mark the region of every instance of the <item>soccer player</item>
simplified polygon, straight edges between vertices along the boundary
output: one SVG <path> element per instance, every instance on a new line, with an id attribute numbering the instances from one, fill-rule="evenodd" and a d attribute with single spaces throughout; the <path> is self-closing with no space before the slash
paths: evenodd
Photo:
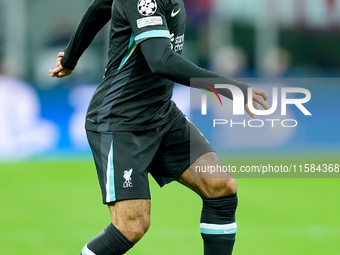
<path id="1" fill-rule="evenodd" d="M 112 221 L 105 230 L 88 242 L 82 250 L 82 255 L 114 255 L 123 254 L 133 247 L 148 230 L 150 222 L 150 194 L 148 180 L 149 172 L 161 187 L 176 180 L 194 191 L 202 198 L 203 204 L 201 219 L 201 232 L 204 243 L 204 255 L 224 255 L 232 253 L 236 231 L 235 213 L 238 201 L 236 181 L 227 173 L 219 178 L 190 178 L 190 167 L 216 165 L 223 166 L 212 146 L 176 106 L 171 99 L 174 82 L 189 86 L 191 78 L 224 78 L 228 84 L 236 85 L 247 96 L 247 85 L 200 68 L 181 56 L 184 41 L 185 23 L 186 18 L 183 0 L 94 0 L 87 10 L 64 52 L 58 54 L 56 69 L 50 71 L 51 76 L 60 78 L 71 74 L 82 54 L 91 42 L 96 33 L 110 20 L 110 33 L 109 58 L 104 78 L 94 94 L 88 109 L 85 126 L 95 162 L 104 203 L 110 208 Z M 268 109 L 265 91 L 253 89 L 253 101 Z M 221 95 L 231 98 L 230 90 L 217 89 Z M 246 105 L 247 112 L 252 115 Z"/>

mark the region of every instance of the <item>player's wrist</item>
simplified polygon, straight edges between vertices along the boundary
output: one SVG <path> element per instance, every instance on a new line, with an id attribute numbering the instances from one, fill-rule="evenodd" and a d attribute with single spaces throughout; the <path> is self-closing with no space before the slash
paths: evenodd
<path id="1" fill-rule="evenodd" d="M 77 64 L 74 64 L 68 63 L 68 61 L 67 57 L 64 56 L 61 60 L 60 63 L 63 68 L 68 70 L 73 71 L 75 69 L 76 65 Z"/>

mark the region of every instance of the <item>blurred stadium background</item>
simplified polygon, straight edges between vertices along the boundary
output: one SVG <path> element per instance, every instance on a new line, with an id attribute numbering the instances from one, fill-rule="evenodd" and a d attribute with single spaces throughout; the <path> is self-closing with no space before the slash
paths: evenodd
<path id="1" fill-rule="evenodd" d="M 100 194 L 92 161 L 84 130 L 84 117 L 88 102 L 105 69 L 108 27 L 104 28 L 81 59 L 73 75 L 65 79 L 50 79 L 48 69 L 54 67 L 57 53 L 63 49 L 91 0 L 56 1 L 36 0 L 0 0 L 0 197 L 1 201 L 0 224 L 0 245 L 2 254 L 78 254 L 83 244 L 105 226 L 109 220 L 107 209 L 100 205 Z M 231 77 L 251 79 L 268 78 L 282 81 L 303 78 L 303 87 L 312 90 L 312 100 L 307 104 L 313 115 L 313 119 L 307 119 L 293 111 L 289 113 L 302 124 L 294 130 L 273 129 L 245 135 L 244 131 L 221 129 L 213 134 L 210 127 L 202 126 L 202 131 L 212 142 L 226 163 L 251 165 L 265 160 L 279 165 L 285 163 L 339 163 L 340 141 L 339 97 L 340 59 L 340 0 L 184 0 L 187 11 L 187 28 L 184 50 L 184 56 L 201 66 Z M 239 178 L 238 182 L 241 201 L 238 212 L 239 230 L 235 254 L 339 254 L 340 224 L 339 179 L 291 178 L 251 179 Z M 153 201 L 152 226 L 145 238 L 129 254 L 203 254 L 198 228 L 200 200 L 177 183 L 160 190 L 151 179 Z M 178 85 L 174 92 L 174 100 L 188 115 L 190 106 L 188 89 Z"/>

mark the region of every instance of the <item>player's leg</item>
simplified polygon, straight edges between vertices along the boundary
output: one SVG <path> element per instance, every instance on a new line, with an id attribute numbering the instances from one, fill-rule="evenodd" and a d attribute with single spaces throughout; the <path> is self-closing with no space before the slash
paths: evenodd
<path id="1" fill-rule="evenodd" d="M 209 176 L 203 176 L 199 175 L 194 178 L 190 175 L 189 167 L 204 166 L 214 166 L 218 165 L 222 168 L 222 163 L 218 158 L 213 148 L 199 131 L 186 117 L 182 115 L 176 118 L 164 135 L 161 145 L 157 153 L 156 158 L 150 170 L 150 172 L 160 186 L 162 186 L 175 180 L 179 181 L 193 190 L 201 196 L 203 200 L 201 230 L 204 243 L 205 255 L 222 255 L 231 254 L 235 238 L 236 225 L 235 220 L 235 213 L 237 204 L 236 187 L 235 180 L 225 173 L 220 173 L 213 179 Z"/>
<path id="2" fill-rule="evenodd" d="M 180 177 L 179 182 L 183 184 L 191 189 L 201 196 L 203 203 L 200 228 L 202 237 L 204 241 L 204 255 L 227 255 L 232 254 L 236 232 L 236 227 L 235 214 L 238 201 L 236 191 L 237 193 L 237 188 L 235 180 L 228 173 L 218 173 L 219 176 L 213 176 L 216 178 L 212 178 L 204 173 L 200 177 L 195 174 L 197 178 L 192 178 L 189 167 Z M 223 166 L 215 152 L 209 152 L 200 157 L 191 165 L 191 169 L 196 169 L 196 166 L 200 167 L 211 166 Z"/>
<path id="3" fill-rule="evenodd" d="M 149 227 L 150 221 L 150 194 L 147 169 L 153 157 L 157 150 L 159 142 L 155 138 L 155 131 L 146 132 L 113 132 L 101 133 L 86 131 L 95 161 L 99 181 L 102 193 L 103 203 L 108 205 L 111 215 L 112 221 L 105 230 L 88 242 L 84 247 L 82 251 L 82 255 L 118 255 L 126 253 L 145 233 Z M 140 146 L 142 143 L 145 147 Z"/>
<path id="4" fill-rule="evenodd" d="M 220 171 L 212 174 L 208 172 L 195 172 L 195 169 L 203 169 L 207 166 L 219 166 L 223 167 L 223 164 L 220 160 L 215 152 L 208 152 L 198 158 L 179 178 L 179 182 L 190 188 L 203 198 L 212 198 L 234 194 L 237 192 L 237 187 L 236 182 L 233 177 L 226 172 Z M 192 169 L 192 172 L 189 171 Z"/>
<path id="5" fill-rule="evenodd" d="M 117 202 L 118 203 L 109 204 L 110 211 L 112 220 L 112 224 L 116 226 L 119 231 L 131 241 L 135 243 L 139 241 L 147 231 L 150 225 L 150 200 L 141 199 L 139 200 L 128 200 Z"/>
<path id="6" fill-rule="evenodd" d="M 111 213 L 112 221 L 106 229 L 91 240 L 86 244 L 82 251 L 82 255 L 119 255 L 124 254 L 133 247 L 133 245 L 141 239 L 148 229 L 150 224 L 150 200 L 127 200 L 109 204 L 109 208 Z"/>

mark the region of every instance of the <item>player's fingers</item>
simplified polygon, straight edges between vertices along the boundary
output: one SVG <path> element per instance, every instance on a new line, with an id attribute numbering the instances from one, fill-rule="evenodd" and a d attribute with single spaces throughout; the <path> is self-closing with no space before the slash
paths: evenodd
<path id="1" fill-rule="evenodd" d="M 61 58 L 57 58 L 56 63 L 56 67 L 60 66 L 61 64 Z"/>
<path id="2" fill-rule="evenodd" d="M 248 108 L 248 104 L 246 104 L 245 109 L 248 114 L 253 118 L 256 119 L 256 115 L 250 111 L 249 106 Z"/>
<path id="3" fill-rule="evenodd" d="M 265 110 L 269 110 L 270 109 L 269 105 L 264 101 L 262 99 L 259 103 Z"/>
<path id="4" fill-rule="evenodd" d="M 254 109 L 259 110 L 260 110 L 259 106 L 258 105 L 255 101 L 253 101 L 253 105 Z M 261 117 L 264 115 L 260 115 Z"/>
<path id="5" fill-rule="evenodd" d="M 56 63 L 56 67 L 60 66 L 61 64 L 61 60 L 64 55 L 64 52 L 59 52 L 57 58 Z"/>
<path id="6" fill-rule="evenodd" d="M 65 72 L 64 71 L 60 71 L 56 76 L 57 78 L 61 78 L 65 76 Z"/>
<path id="7" fill-rule="evenodd" d="M 253 105 L 256 110 L 260 110 L 258 106 L 255 101 L 253 101 Z"/>
<path id="8" fill-rule="evenodd" d="M 57 74 L 64 68 L 61 66 L 57 67 L 55 69 L 51 70 L 50 71 L 50 76 L 53 77 L 57 77 Z"/>
<path id="9" fill-rule="evenodd" d="M 268 96 L 267 93 L 263 90 L 259 89 L 255 89 L 253 90 L 254 94 L 261 96 L 264 100 L 265 102 L 268 98 Z"/>
<path id="10" fill-rule="evenodd" d="M 261 95 L 266 102 L 268 98 L 268 97 L 267 93 L 265 91 L 261 90 L 260 91 L 259 95 Z"/>
<path id="11" fill-rule="evenodd" d="M 253 98 L 253 102 L 254 101 L 259 104 L 265 109 L 268 110 L 270 108 L 266 102 L 265 102 L 264 98 L 260 97 L 255 95 Z"/>

